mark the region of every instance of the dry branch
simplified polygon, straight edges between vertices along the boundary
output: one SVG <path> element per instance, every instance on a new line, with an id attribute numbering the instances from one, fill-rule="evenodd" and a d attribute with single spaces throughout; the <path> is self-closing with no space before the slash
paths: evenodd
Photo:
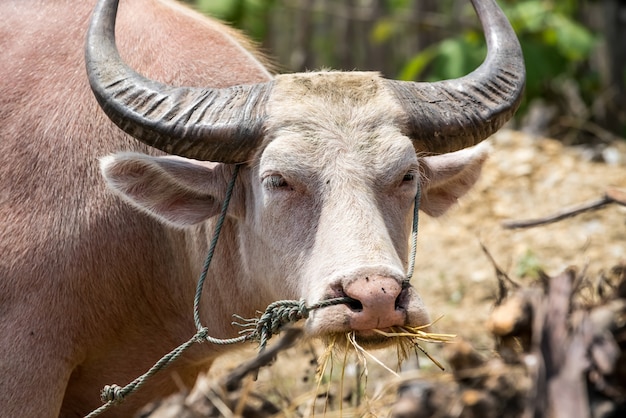
<path id="1" fill-rule="evenodd" d="M 244 378 L 253 373 L 257 373 L 261 368 L 269 365 L 274 362 L 279 352 L 283 351 L 293 346 L 302 335 L 303 333 L 302 329 L 297 327 L 289 327 L 282 332 L 282 336 L 276 343 L 260 353 L 253 359 L 239 366 L 223 379 L 222 384 L 228 391 L 233 391 L 239 388 Z"/>
<path id="2" fill-rule="evenodd" d="M 534 219 L 518 221 L 506 221 L 501 224 L 505 229 L 527 228 L 552 223 L 586 212 L 599 209 L 613 203 L 626 206 L 626 191 L 618 189 L 608 189 L 603 197 L 599 199 L 576 206 L 568 208 L 546 217 Z"/>
<path id="3" fill-rule="evenodd" d="M 584 305 L 578 296 L 580 278 L 576 270 L 568 269 L 559 275 L 548 279 L 546 284 L 520 288 L 511 293 L 494 311 L 488 326 L 498 342 L 499 357 L 484 359 L 465 342 L 450 347 L 447 354 L 448 361 L 453 369 L 453 380 L 438 381 L 416 380 L 408 381 L 400 388 L 399 399 L 394 409 L 394 418 L 412 417 L 447 418 L 457 417 L 564 418 L 614 418 L 626 416 L 626 294 L 626 269 L 615 269 L 617 283 L 612 284 L 613 293 L 595 306 Z"/>
<path id="4" fill-rule="evenodd" d="M 260 369 L 273 363 L 279 353 L 293 346 L 302 335 L 302 329 L 294 326 L 284 329 L 279 340 L 252 359 L 242 364 L 216 383 L 201 378 L 191 394 L 178 394 L 159 402 L 149 405 L 140 413 L 139 418 L 196 418 L 219 417 L 251 417 L 260 418 L 273 416 L 280 412 L 280 408 L 267 399 L 251 391 L 245 384 L 247 376 L 257 373 Z"/>

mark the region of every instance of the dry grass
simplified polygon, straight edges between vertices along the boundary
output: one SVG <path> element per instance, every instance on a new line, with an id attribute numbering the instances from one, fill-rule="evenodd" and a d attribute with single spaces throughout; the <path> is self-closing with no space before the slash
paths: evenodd
<path id="1" fill-rule="evenodd" d="M 383 399 L 388 396 L 393 397 L 396 386 L 405 380 L 398 372 L 402 363 L 413 354 L 417 356 L 419 351 L 425 355 L 438 367 L 443 370 L 443 365 L 427 352 L 418 342 L 443 344 L 452 342 L 456 336 L 452 334 L 431 333 L 427 331 L 435 322 L 417 327 L 395 327 L 387 331 L 375 330 L 381 336 L 392 339 L 391 346 L 397 349 L 397 366 L 395 370 L 388 365 L 370 350 L 363 348 L 354 332 L 347 333 L 344 339 L 337 335 L 326 341 L 324 352 L 317 359 L 316 390 L 294 400 L 293 405 L 307 405 L 308 411 L 302 416 L 345 417 L 376 416 L 371 412 L 379 406 L 386 408 L 388 404 Z M 369 365 L 375 364 L 388 376 L 387 387 L 368 395 Z M 347 394 L 355 391 L 356 399 L 352 399 L 351 406 L 346 400 Z M 337 385 L 335 408 L 331 407 L 333 389 Z M 354 381 L 349 382 L 350 374 Z M 348 368 L 352 369 L 351 373 L 347 373 Z M 287 412 L 284 416 L 290 416 Z"/>

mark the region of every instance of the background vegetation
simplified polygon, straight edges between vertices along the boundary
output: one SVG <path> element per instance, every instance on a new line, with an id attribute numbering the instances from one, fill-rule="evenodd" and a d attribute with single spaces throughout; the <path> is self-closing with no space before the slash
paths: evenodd
<path id="1" fill-rule="evenodd" d="M 458 77 L 476 68 L 484 58 L 485 48 L 481 29 L 468 0 L 186 0 L 201 11 L 229 22 L 253 37 L 270 56 L 275 57 L 281 71 L 302 71 L 329 68 L 347 70 L 375 70 L 387 77 L 408 80 L 434 80 Z M 535 134 L 556 137 L 568 144 L 589 143 L 605 143 L 626 135 L 625 67 L 626 63 L 626 0 L 585 1 L 577 0 L 498 0 L 518 34 L 526 58 L 527 70 L 526 98 L 517 120 L 518 125 Z"/>

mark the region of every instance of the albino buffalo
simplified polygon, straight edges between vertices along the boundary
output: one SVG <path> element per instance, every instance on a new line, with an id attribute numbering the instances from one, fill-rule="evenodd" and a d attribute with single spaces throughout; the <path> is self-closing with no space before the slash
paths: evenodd
<path id="1" fill-rule="evenodd" d="M 406 280 L 408 245 L 414 198 L 421 184 L 421 211 L 437 217 L 467 191 L 477 179 L 487 152 L 471 147 L 491 134 L 510 118 L 520 102 L 525 77 L 521 50 L 511 27 L 493 0 L 473 1 L 488 39 L 489 54 L 482 66 L 463 78 L 432 83 L 399 82 L 362 72 L 317 72 L 273 76 L 244 38 L 231 29 L 168 0 L 123 0 L 117 18 L 117 51 L 113 37 L 118 1 L 100 0 L 88 31 L 94 0 L 3 0 L 0 4 L 0 355 L 0 414 L 4 417 L 77 417 L 101 405 L 99 391 L 107 383 L 125 384 L 147 370 L 155 361 L 195 333 L 192 309 L 195 288 L 225 191 L 236 163 L 242 168 L 204 291 L 200 317 L 213 337 L 232 337 L 240 330 L 231 325 L 232 313 L 250 317 L 274 300 L 303 298 L 309 303 L 345 295 L 355 302 L 313 311 L 304 326 L 310 336 L 344 335 L 352 330 L 362 346 L 385 345 L 372 330 L 430 322 L 416 290 Z M 227 348 L 198 343 L 166 371 L 154 376 L 144 388 L 102 416 L 125 417 L 150 400 L 177 390 L 179 381 L 187 385 Z"/>

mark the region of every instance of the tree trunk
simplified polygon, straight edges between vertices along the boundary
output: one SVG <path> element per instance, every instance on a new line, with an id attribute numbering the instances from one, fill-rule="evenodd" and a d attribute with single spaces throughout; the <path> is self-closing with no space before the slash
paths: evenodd
<path id="1" fill-rule="evenodd" d="M 612 99 L 608 109 L 606 122 L 608 127 L 615 132 L 626 137 L 626 0 L 604 0 L 605 18 L 605 34 L 607 46 L 609 69 L 609 79 Z"/>

